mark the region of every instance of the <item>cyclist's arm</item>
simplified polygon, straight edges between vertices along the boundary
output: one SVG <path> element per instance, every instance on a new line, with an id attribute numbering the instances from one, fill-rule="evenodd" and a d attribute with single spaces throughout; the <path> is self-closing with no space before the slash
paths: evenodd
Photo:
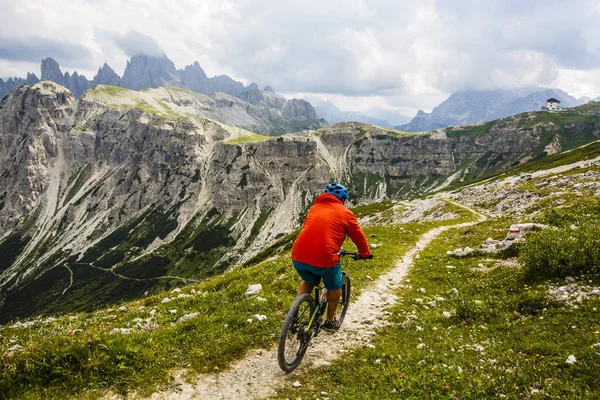
<path id="1" fill-rule="evenodd" d="M 348 233 L 351 239 L 357 247 L 359 255 L 363 258 L 369 257 L 370 253 L 369 246 L 366 237 L 359 224 L 356 217 L 353 212 L 347 209 L 347 213 Z"/>

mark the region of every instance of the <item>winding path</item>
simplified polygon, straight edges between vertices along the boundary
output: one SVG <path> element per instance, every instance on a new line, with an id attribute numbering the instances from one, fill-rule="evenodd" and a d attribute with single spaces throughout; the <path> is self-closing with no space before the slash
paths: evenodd
<path id="1" fill-rule="evenodd" d="M 477 220 L 469 222 L 435 228 L 425 233 L 396 265 L 394 269 L 383 275 L 362 291 L 361 295 L 352 303 L 342 329 L 334 335 L 322 334 L 310 347 L 299 368 L 290 374 L 283 373 L 277 364 L 277 350 L 276 346 L 269 350 L 251 350 L 244 358 L 233 363 L 229 369 L 220 373 L 200 376 L 197 381 L 190 384 L 184 383 L 173 392 L 155 393 L 151 399 L 251 399 L 267 397 L 276 394 L 276 389 L 292 382 L 312 367 L 329 364 L 348 351 L 348 349 L 366 345 L 375 334 L 378 328 L 388 323 L 386 319 L 388 312 L 384 311 L 399 299 L 394 293 L 404 287 L 401 282 L 418 254 L 437 237 L 442 233 L 450 229 L 466 227 L 484 221 L 487 217 L 477 211 L 458 203 L 447 200 L 455 205 L 468 210 L 476 216 Z"/>

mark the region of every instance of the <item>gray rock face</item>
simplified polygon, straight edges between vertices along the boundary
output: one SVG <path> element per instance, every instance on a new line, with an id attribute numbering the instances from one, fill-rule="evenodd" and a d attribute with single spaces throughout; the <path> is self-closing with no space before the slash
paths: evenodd
<path id="1" fill-rule="evenodd" d="M 122 80 L 123 86 L 134 90 L 140 90 L 146 88 L 155 88 L 161 86 L 166 86 L 175 81 L 178 81 L 175 65 L 166 56 L 162 57 L 152 57 L 142 54 L 134 55 L 128 62 Z"/>
<path id="2" fill-rule="evenodd" d="M 91 87 L 91 84 L 86 77 L 75 72 L 71 75 L 67 72 L 63 75 L 57 62 L 51 58 L 45 58 L 41 63 L 42 81 L 46 80 L 54 82 L 69 89 L 75 97 L 79 97 L 83 92 Z"/>
<path id="3" fill-rule="evenodd" d="M 100 68 L 99 68 L 97 73 L 93 80 L 92 86 L 94 85 L 103 84 L 101 85 L 121 86 L 122 84 L 121 79 L 111 67 L 107 63 L 103 63 L 105 64 Z"/>
<path id="4" fill-rule="evenodd" d="M 194 64 L 186 66 L 180 73 L 181 77 L 181 84 L 184 88 L 200 93 L 209 94 L 213 92 L 213 89 L 209 79 L 202 68 L 200 66 L 198 62 L 194 62 Z"/>
<path id="5" fill-rule="evenodd" d="M 318 118 L 316 112 L 314 108 L 311 104 L 304 100 L 300 99 L 293 99 L 286 102 L 283 108 L 282 115 L 285 119 L 292 120 L 317 120 Z"/>
<path id="6" fill-rule="evenodd" d="M 56 83 L 59 85 L 64 86 L 64 78 L 63 74 L 60 69 L 59 64 L 52 58 L 46 58 L 41 61 L 41 81 L 48 80 Z"/>
<path id="7" fill-rule="evenodd" d="M 47 81 L 13 91 L 0 105 L 0 250 L 6 255 L 9 242 L 12 259 L 0 262 L 0 320 L 39 312 L 41 303 L 46 311 L 71 309 L 82 303 L 69 296 L 91 293 L 88 305 L 103 304 L 124 294 L 136 296 L 168 281 L 159 277 L 197 278 L 220 272 L 229 265 L 243 261 L 299 226 L 302 214 L 333 177 L 350 187 L 354 201 L 371 201 L 424 193 L 437 187 L 469 160 L 470 172 L 474 177 L 527 157 L 544 139 L 544 131 L 526 127 L 526 120 L 508 119 L 501 128 L 474 136 L 447 136 L 445 131 L 406 135 L 361 123 L 341 123 L 318 130 L 237 145 L 238 130 L 197 114 L 188 115 L 189 102 L 211 99 L 235 108 L 237 103 L 254 106 L 220 92 L 213 97 L 162 88 L 142 92 L 97 88 L 76 99 L 67 89 Z M 152 110 L 154 98 L 171 108 L 163 114 Z M 74 287 L 60 294 L 70 283 L 70 270 L 75 278 Z M 138 97 L 142 96 L 149 102 L 137 109 Z M 485 157 L 488 161 L 478 164 L 471 161 Z M 124 98 L 120 104 L 110 95 Z"/>
<path id="8" fill-rule="evenodd" d="M 12 91 L 21 86 L 26 85 L 30 85 L 39 82 L 39 80 L 35 74 L 28 73 L 26 79 L 20 78 L 10 78 L 5 82 L 0 78 L 0 99 L 1 99 L 8 95 Z"/>
<path id="9" fill-rule="evenodd" d="M 563 106 L 570 107 L 578 105 L 583 103 L 559 89 L 531 88 L 482 91 L 465 91 L 452 94 L 449 98 L 433 109 L 432 113 L 426 113 L 420 110 L 414 118 L 407 124 L 396 127 L 401 130 L 415 132 L 422 132 L 450 126 L 472 124 L 492 120 L 530 111 L 539 110 L 541 106 L 545 104 L 547 99 L 553 97 L 561 100 Z"/>
<path id="10" fill-rule="evenodd" d="M 253 114 L 263 120 L 272 120 L 272 123 L 243 127 L 263 133 L 277 135 L 301 129 L 315 129 L 324 125 L 311 110 L 312 105 L 294 101 L 284 110 L 286 99 L 276 94 L 272 90 L 260 91 L 254 82 L 247 87 L 226 75 L 209 78 L 197 62 L 177 71 L 173 62 L 166 57 L 153 57 L 142 54 L 134 55 L 128 63 L 122 79 L 119 77 L 112 68 L 105 63 L 91 82 L 84 76 L 74 72 L 71 76 L 68 72 L 63 75 L 57 62 L 51 58 L 44 59 L 41 64 L 42 80 L 48 80 L 67 87 L 77 99 L 88 89 L 96 85 L 118 86 L 136 90 L 166 86 L 182 87 L 197 93 L 210 95 L 222 93 L 237 97 L 255 106 L 260 107 L 260 111 L 252 110 Z M 19 80 L 0 81 L 0 93 L 2 97 L 23 84 L 32 84 L 38 81 L 34 75 L 28 75 L 27 81 Z M 307 121 L 303 126 L 291 128 L 286 121 L 297 121 L 295 120 Z"/>
<path id="11" fill-rule="evenodd" d="M 226 93 L 236 97 L 245 91 L 244 85 L 240 82 L 234 80 L 226 75 L 221 75 L 210 78 L 211 84 L 214 92 Z"/>

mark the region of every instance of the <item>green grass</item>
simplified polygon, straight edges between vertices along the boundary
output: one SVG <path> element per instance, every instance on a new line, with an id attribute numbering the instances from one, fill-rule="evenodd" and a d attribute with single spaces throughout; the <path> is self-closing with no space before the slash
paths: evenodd
<path id="1" fill-rule="evenodd" d="M 250 134 L 234 139 L 227 140 L 223 143 L 225 144 L 232 145 L 236 145 L 255 142 L 258 142 L 266 140 L 270 138 L 269 136 L 265 136 L 257 134 Z"/>
<path id="2" fill-rule="evenodd" d="M 553 113 L 547 112 L 537 112 L 533 114 L 533 118 L 527 120 L 523 127 L 530 128 L 539 123 L 544 122 L 550 122 L 556 125 L 562 125 L 574 123 L 600 123 L 600 114 L 590 114 L 589 111 L 598 109 L 598 106 L 590 105 L 580 110 L 578 107 L 565 111 Z"/>
<path id="3" fill-rule="evenodd" d="M 476 256 L 463 259 L 456 259 L 446 255 L 446 251 L 465 246 L 477 247 L 488 237 L 499 239 L 504 237 L 511 220 L 493 220 L 473 227 L 450 231 L 444 234 L 423 251 L 408 275 L 411 288 L 398 293 L 403 299 L 391 309 L 393 324 L 379 330 L 373 341 L 375 348 L 358 348 L 330 366 L 316 369 L 298 379 L 304 385 L 298 389 L 286 388 L 279 391 L 277 398 L 315 398 L 323 390 L 332 398 L 340 399 L 407 398 L 463 398 L 468 399 L 497 398 L 502 393 L 508 398 L 525 398 L 534 389 L 551 398 L 598 398 L 600 394 L 597 372 L 600 365 L 600 350 L 590 347 L 600 341 L 597 309 L 600 305 L 600 299 L 583 302 L 576 310 L 546 296 L 547 282 L 526 286 L 521 268 L 503 266 L 500 259 Z M 439 296 L 448 299 L 427 310 L 417 299 L 422 298 L 425 303 Z M 417 318 L 407 330 L 399 327 L 409 314 L 414 313 Z M 572 366 L 566 363 L 568 355 L 574 355 L 578 362 Z M 598 275 L 590 277 L 596 285 L 600 283 Z M 442 316 L 444 311 L 454 315 L 449 318 Z M 416 349 L 422 343 L 426 345 L 423 350 Z M 457 288 L 457 296 L 448 292 Z M 419 288 L 425 288 L 426 294 L 420 293 Z M 480 262 L 487 268 L 478 268 Z"/>
<path id="4" fill-rule="evenodd" d="M 542 170 L 550 169 L 570 164 L 581 161 L 590 160 L 600 156 L 600 141 L 596 141 L 586 145 L 567 151 L 539 158 L 505 172 L 485 174 L 479 177 L 470 179 L 466 179 L 462 182 L 458 182 L 452 183 L 449 187 L 443 190 L 450 190 L 457 189 L 464 186 L 484 181 L 494 181 L 508 177 L 518 175 L 524 173 L 530 173 Z"/>
<path id="5" fill-rule="evenodd" d="M 95 93 L 102 93 L 107 94 L 113 96 L 119 96 L 127 92 L 130 92 L 131 90 L 122 87 L 107 85 L 95 85 L 91 90 Z"/>
<path id="6" fill-rule="evenodd" d="M 0 391 L 8 398 L 78 398 L 84 394 L 91 397 L 100 396 L 107 389 L 122 393 L 134 390 L 145 396 L 169 384 L 172 368 L 186 368 L 191 374 L 211 372 L 218 368 L 224 368 L 251 348 L 268 347 L 274 344 L 286 311 L 293 299 L 298 278 L 289 260 L 289 251 L 285 251 L 275 259 L 210 278 L 201 283 L 185 287 L 181 290 L 191 296 L 162 304 L 161 299 L 175 295 L 164 293 L 125 304 L 127 311 L 107 310 L 86 314 L 78 314 L 74 320 L 66 316 L 47 324 L 38 323 L 33 327 L 15 329 L 0 325 L 0 354 L 13 344 L 9 340 L 15 340 L 27 349 L 7 357 L 6 362 L 12 365 L 0 378 Z M 370 241 L 380 245 L 374 252 L 376 258 L 369 262 L 350 262 L 344 267 L 352 277 L 354 293 L 358 295 L 365 286 L 392 267 L 408 248 L 416 242 L 420 235 L 433 227 L 469 219 L 471 215 L 458 208 L 459 220 L 418 224 L 395 225 L 366 228 L 365 232 Z M 146 331 L 136 328 L 128 335 L 110 335 L 112 328 L 129 328 L 136 325 L 135 318 L 147 319 L 151 309 L 157 310 L 152 322 L 159 325 L 156 329 Z M 262 283 L 263 289 L 260 295 L 268 301 L 262 302 L 244 298 L 243 294 L 249 284 Z M 180 316 L 193 312 L 200 313 L 197 317 L 179 325 L 171 326 Z M 245 321 L 254 314 L 265 314 L 269 318 L 261 323 L 249 323 Z M 352 246 L 347 242 L 347 249 L 352 251 Z M 171 308 L 178 311 L 174 314 L 170 313 Z M 193 288 L 197 293 L 191 294 Z"/>
<path id="7" fill-rule="evenodd" d="M 455 138 L 464 136 L 474 138 L 489 131 L 499 121 L 490 121 L 482 124 L 466 126 L 452 127 L 446 128 L 446 135 L 451 138 Z"/>

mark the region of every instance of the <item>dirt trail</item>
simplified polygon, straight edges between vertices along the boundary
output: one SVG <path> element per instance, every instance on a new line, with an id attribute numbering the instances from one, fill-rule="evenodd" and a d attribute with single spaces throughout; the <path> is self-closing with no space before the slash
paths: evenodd
<path id="1" fill-rule="evenodd" d="M 302 374 L 313 367 L 330 363 L 343 355 L 348 349 L 366 345 L 376 333 L 376 329 L 386 324 L 387 309 L 397 301 L 398 297 L 394 295 L 402 286 L 402 281 L 417 254 L 421 252 L 429 243 L 446 230 L 473 225 L 486 219 L 484 215 L 468 207 L 452 202 L 456 205 L 467 209 L 478 217 L 477 221 L 446 226 L 433 229 L 424 234 L 396 265 L 394 269 L 383 275 L 362 291 L 361 295 L 351 304 L 343 326 L 340 331 L 332 335 L 323 332 L 309 348 L 306 355 L 299 368 L 290 374 L 286 374 L 278 367 L 276 346 L 269 350 L 252 350 L 242 359 L 233 363 L 229 369 L 218 374 L 204 375 L 192 384 L 181 384 L 176 392 L 155 393 L 151 399 L 254 399 L 274 395 L 277 388 L 296 381 Z"/>

